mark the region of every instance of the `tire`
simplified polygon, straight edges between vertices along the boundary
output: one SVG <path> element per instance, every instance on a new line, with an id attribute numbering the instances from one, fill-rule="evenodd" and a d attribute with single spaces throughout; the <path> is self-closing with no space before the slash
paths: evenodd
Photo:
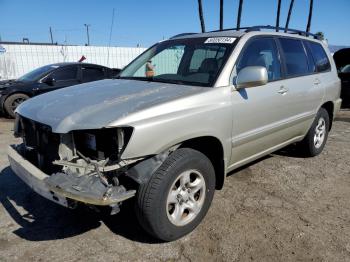
<path id="1" fill-rule="evenodd" d="M 303 156 L 310 157 L 316 156 L 320 154 L 325 146 L 328 136 L 330 123 L 329 116 L 328 112 L 324 108 L 320 108 L 317 114 L 313 123 L 304 139 L 300 142 L 299 147 L 300 152 Z M 318 136 L 317 134 L 318 131 Z"/>
<path id="2" fill-rule="evenodd" d="M 12 95 L 11 95 L 5 100 L 4 104 L 4 108 L 9 117 L 14 118 L 15 118 L 15 110 L 18 106 L 19 105 L 30 97 L 22 93 L 17 93 Z"/>
<path id="3" fill-rule="evenodd" d="M 136 212 L 139 223 L 148 233 L 154 237 L 163 241 L 173 241 L 193 231 L 199 224 L 205 216 L 209 208 L 213 198 L 215 187 L 215 172 L 210 160 L 205 155 L 198 151 L 187 148 L 181 148 L 171 154 L 151 177 L 147 183 L 141 184 L 137 193 L 136 206 Z"/>

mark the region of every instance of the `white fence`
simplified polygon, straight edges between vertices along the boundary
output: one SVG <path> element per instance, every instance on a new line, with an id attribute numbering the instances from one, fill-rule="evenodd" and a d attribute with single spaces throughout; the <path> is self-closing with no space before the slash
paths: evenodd
<path id="1" fill-rule="evenodd" d="M 145 48 L 112 47 L 80 46 L 66 46 L 44 45 L 31 45 L 25 44 L 21 45 L 17 44 L 2 44 L 0 47 L 2 47 L 0 54 L 0 80 L 14 79 L 38 67 L 49 64 L 61 62 L 76 62 L 83 56 L 87 59 L 83 62 L 99 64 L 112 68 L 122 68 L 137 56 L 145 50 Z"/>

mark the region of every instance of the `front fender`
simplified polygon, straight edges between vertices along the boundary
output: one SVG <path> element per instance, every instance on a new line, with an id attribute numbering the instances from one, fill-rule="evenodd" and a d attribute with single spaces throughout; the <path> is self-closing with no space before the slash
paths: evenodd
<path id="1" fill-rule="evenodd" d="M 123 159 L 133 158 L 143 156 L 159 154 L 172 146 L 193 138 L 208 136 L 217 138 L 222 144 L 224 151 L 224 156 L 225 160 L 230 159 L 231 153 L 232 114 L 231 99 L 231 89 L 227 87 L 215 88 L 210 91 L 188 99 L 193 99 L 189 104 L 187 100 L 171 102 L 174 104 L 163 105 L 151 110 L 165 113 L 155 115 L 150 112 L 141 112 L 146 116 L 152 116 L 143 119 L 140 115 L 136 116 L 131 116 L 131 119 L 138 119 L 133 122 L 114 123 L 116 125 L 120 124 L 132 126 L 135 129 L 122 155 Z M 169 107 L 174 108 L 174 110 L 169 110 Z"/>

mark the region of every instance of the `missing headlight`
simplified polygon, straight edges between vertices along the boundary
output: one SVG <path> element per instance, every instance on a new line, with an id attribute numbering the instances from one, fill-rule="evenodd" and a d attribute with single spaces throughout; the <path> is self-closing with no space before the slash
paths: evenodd
<path id="1" fill-rule="evenodd" d="M 94 130 L 88 130 L 74 131 L 73 133 L 76 149 L 84 155 L 92 159 L 101 160 L 108 158 L 112 161 L 120 160 L 119 159 L 130 137 L 132 132 L 132 128 L 124 127 L 126 128 L 109 128 Z"/>

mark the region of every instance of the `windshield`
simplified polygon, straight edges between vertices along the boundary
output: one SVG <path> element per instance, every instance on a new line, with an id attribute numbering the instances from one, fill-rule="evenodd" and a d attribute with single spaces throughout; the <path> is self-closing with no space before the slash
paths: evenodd
<path id="1" fill-rule="evenodd" d="M 186 39 L 170 40 L 159 43 L 149 49 L 127 66 L 120 74 L 120 79 L 132 79 L 148 81 L 204 86 L 213 86 L 218 75 L 222 67 L 231 53 L 236 38 L 226 37 L 217 37 L 213 38 L 198 38 Z"/>
<path id="2" fill-rule="evenodd" d="M 26 82 L 31 81 L 35 81 L 41 78 L 44 74 L 49 72 L 54 69 L 58 68 L 58 66 L 51 65 L 47 65 L 42 67 L 41 67 L 29 72 L 28 73 L 24 75 L 19 78 L 18 77 L 18 81 L 22 81 Z"/>

